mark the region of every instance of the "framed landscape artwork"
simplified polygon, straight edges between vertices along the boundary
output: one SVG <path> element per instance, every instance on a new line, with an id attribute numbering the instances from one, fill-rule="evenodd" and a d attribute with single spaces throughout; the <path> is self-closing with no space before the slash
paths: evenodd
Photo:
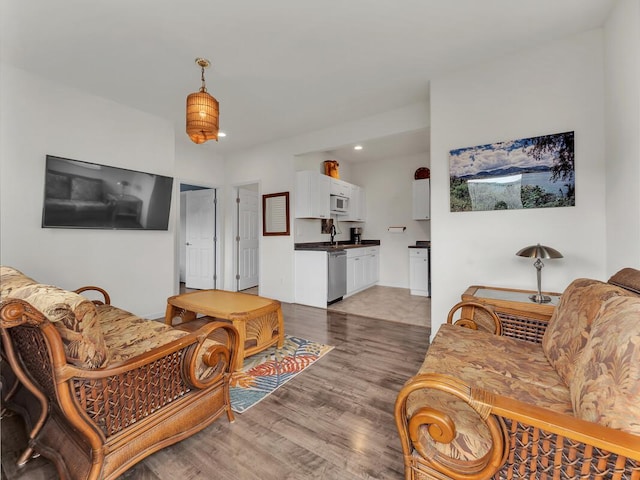
<path id="1" fill-rule="evenodd" d="M 451 212 L 561 207 L 575 206 L 574 131 L 451 150 L 449 154 L 450 164 L 450 208 Z"/>

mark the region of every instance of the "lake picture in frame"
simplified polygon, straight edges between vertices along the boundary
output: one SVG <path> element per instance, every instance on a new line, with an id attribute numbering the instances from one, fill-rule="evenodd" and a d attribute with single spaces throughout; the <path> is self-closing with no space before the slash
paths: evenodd
<path id="1" fill-rule="evenodd" d="M 451 150 L 449 154 L 450 166 L 450 208 L 452 212 L 564 207 L 575 206 L 574 131 L 553 134 Z"/>

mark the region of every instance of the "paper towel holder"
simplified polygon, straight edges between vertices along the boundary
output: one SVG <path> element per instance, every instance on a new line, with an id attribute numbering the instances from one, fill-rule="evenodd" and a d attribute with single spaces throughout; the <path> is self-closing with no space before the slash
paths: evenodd
<path id="1" fill-rule="evenodd" d="M 391 226 L 387 228 L 390 233 L 401 233 L 405 231 L 406 230 L 406 226 Z"/>

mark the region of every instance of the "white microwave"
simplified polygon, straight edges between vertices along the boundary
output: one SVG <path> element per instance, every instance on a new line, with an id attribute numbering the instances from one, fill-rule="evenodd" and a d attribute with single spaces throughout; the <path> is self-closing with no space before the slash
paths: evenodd
<path id="1" fill-rule="evenodd" d="M 330 211 L 333 213 L 342 214 L 346 214 L 348 209 L 348 198 L 336 195 L 330 195 Z"/>

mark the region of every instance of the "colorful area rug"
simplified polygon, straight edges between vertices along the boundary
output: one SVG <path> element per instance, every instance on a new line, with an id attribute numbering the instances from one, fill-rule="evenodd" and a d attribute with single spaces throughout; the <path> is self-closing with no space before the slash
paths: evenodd
<path id="1" fill-rule="evenodd" d="M 283 348 L 272 347 L 245 359 L 242 371 L 236 373 L 232 376 L 230 393 L 232 410 L 238 413 L 243 413 L 310 366 L 327 353 L 334 347 L 286 335 Z"/>

